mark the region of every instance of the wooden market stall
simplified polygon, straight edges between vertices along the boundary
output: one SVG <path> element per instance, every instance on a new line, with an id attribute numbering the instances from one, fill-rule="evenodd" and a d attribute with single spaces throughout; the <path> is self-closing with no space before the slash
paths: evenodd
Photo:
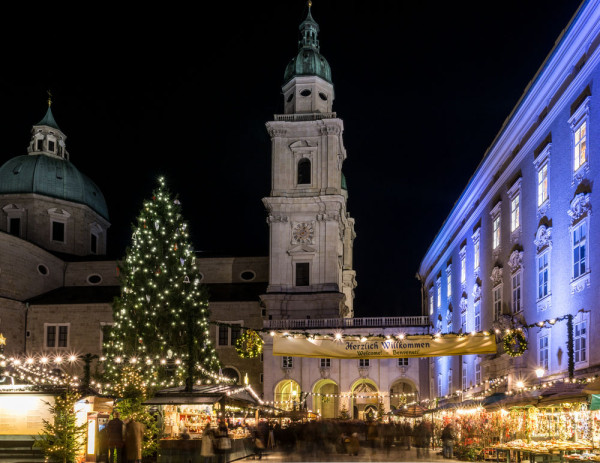
<path id="1" fill-rule="evenodd" d="M 228 425 L 229 437 L 231 441 L 231 448 L 227 455 L 227 462 L 251 455 L 254 451 L 250 430 L 257 422 L 260 405 L 256 397 L 250 393 L 249 389 L 237 386 L 217 384 L 217 385 L 198 385 L 188 392 L 184 386 L 166 389 L 158 392 L 154 397 L 145 401 L 145 405 L 157 407 L 158 414 L 162 430 L 157 459 L 158 463 L 198 463 L 202 462 L 201 451 L 203 430 L 208 423 L 214 430 L 217 426 L 218 420 L 225 420 Z M 190 439 L 182 438 L 184 430 L 188 431 Z"/>

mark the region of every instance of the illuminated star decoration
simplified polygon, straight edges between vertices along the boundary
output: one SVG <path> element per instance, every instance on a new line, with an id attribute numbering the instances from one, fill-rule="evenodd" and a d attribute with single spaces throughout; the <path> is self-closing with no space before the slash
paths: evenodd
<path id="1" fill-rule="evenodd" d="M 0 346 L 5 346 L 6 344 L 6 339 L 2 334 L 1 332 L 0 335 Z"/>

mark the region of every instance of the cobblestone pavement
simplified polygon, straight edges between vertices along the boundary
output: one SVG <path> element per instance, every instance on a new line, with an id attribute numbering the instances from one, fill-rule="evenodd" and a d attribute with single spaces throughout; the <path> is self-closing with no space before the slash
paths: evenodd
<path id="1" fill-rule="evenodd" d="M 284 453 L 275 449 L 271 449 L 267 450 L 260 461 L 271 462 L 417 462 L 421 463 L 434 462 L 445 462 L 450 463 L 459 462 L 459 460 L 453 459 L 446 459 L 441 456 L 441 449 L 431 449 L 428 454 L 417 456 L 417 452 L 415 448 L 408 450 L 392 447 L 389 453 L 382 449 L 373 450 L 369 448 L 362 447 L 357 456 L 352 456 L 344 454 L 326 452 L 319 452 L 318 449 L 312 452 L 302 452 Z M 253 461 L 253 457 L 248 457 L 237 462 Z M 255 461 L 259 461 L 257 457 Z"/>

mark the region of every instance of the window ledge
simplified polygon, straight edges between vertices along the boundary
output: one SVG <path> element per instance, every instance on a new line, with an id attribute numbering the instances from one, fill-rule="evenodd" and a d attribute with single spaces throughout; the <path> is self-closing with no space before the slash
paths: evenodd
<path id="1" fill-rule="evenodd" d="M 590 274 L 590 269 L 587 272 L 577 278 L 572 280 L 570 284 L 571 290 L 571 294 L 574 294 L 583 291 L 586 287 L 590 287 L 591 283 Z"/>

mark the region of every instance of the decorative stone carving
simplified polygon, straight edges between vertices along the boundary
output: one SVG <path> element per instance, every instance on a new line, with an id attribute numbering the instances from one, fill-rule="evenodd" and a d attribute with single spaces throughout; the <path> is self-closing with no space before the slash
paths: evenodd
<path id="1" fill-rule="evenodd" d="M 538 300 L 536 306 L 537 304 L 537 311 L 540 312 L 545 311 L 551 308 L 551 295 L 548 295 L 542 299 Z"/>
<path id="2" fill-rule="evenodd" d="M 511 253 L 511 254 L 508 261 L 508 266 L 510 267 L 511 273 L 513 273 L 522 268 L 522 264 L 524 252 L 516 250 Z"/>
<path id="3" fill-rule="evenodd" d="M 591 283 L 590 278 L 590 274 L 589 272 L 575 280 L 571 282 L 571 291 L 570 289 L 571 294 L 574 294 L 583 291 L 585 288 L 590 287 Z"/>
<path id="4" fill-rule="evenodd" d="M 552 228 L 544 226 L 546 225 L 541 225 L 536 233 L 536 237 L 534 243 L 538 252 L 548 246 L 552 248 Z"/>
<path id="5" fill-rule="evenodd" d="M 337 125 L 324 125 L 320 128 L 321 134 L 326 135 L 338 135 L 342 132 L 341 131 L 340 127 Z"/>
<path id="6" fill-rule="evenodd" d="M 325 367 L 321 367 L 319 371 L 320 371 L 320 376 L 324 379 L 326 379 L 330 377 L 330 368 Z"/>
<path id="7" fill-rule="evenodd" d="M 478 301 L 481 297 L 481 288 L 479 284 L 475 283 L 473 287 L 472 293 L 474 300 L 474 301 Z"/>
<path id="8" fill-rule="evenodd" d="M 591 206 L 590 195 L 587 193 L 578 193 L 575 197 L 571 202 L 569 210 L 567 212 L 571 219 L 571 224 L 575 223 L 579 219 L 587 214 L 591 216 Z"/>
<path id="9" fill-rule="evenodd" d="M 271 139 L 283 137 L 286 135 L 286 129 L 282 128 L 277 128 L 269 126 L 267 126 L 267 130 Z"/>
<path id="10" fill-rule="evenodd" d="M 503 268 L 496 266 L 492 269 L 491 276 L 490 278 L 493 284 L 493 286 L 496 286 L 502 283 Z"/>
<path id="11" fill-rule="evenodd" d="M 547 199 L 538 209 L 537 214 L 537 218 L 539 219 L 544 216 L 547 215 L 550 209 L 550 199 Z"/>
<path id="12" fill-rule="evenodd" d="M 267 218 L 267 223 L 278 223 L 276 222 L 283 223 L 288 222 L 289 218 L 287 216 L 281 215 L 272 215 L 270 214 Z"/>
<path id="13" fill-rule="evenodd" d="M 369 371 L 369 367 L 367 366 L 363 366 L 358 368 L 359 377 L 364 378 L 368 377 Z"/>

